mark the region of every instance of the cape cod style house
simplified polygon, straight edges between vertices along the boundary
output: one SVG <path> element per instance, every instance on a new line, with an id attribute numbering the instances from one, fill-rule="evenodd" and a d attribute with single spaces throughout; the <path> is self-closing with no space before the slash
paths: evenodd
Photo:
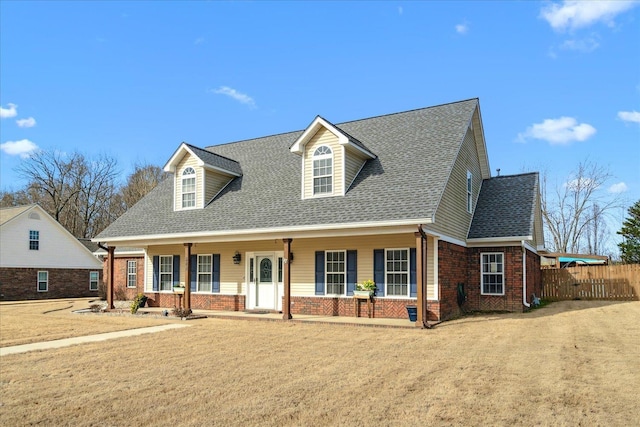
<path id="1" fill-rule="evenodd" d="M 373 317 L 406 318 L 406 305 L 417 305 L 417 326 L 458 315 L 461 310 L 524 310 L 532 293 L 540 294 L 540 256 L 543 243 L 538 173 L 491 177 L 478 99 L 472 99 L 433 107 L 336 124 L 318 115 L 304 130 L 203 148 L 182 142 L 163 168 L 173 174 L 93 240 L 107 245 L 111 256 L 119 245 L 144 249 L 144 292 L 152 306 L 172 307 L 175 300 L 173 285 L 186 284 L 183 300 L 186 308 L 229 310 L 281 310 L 284 319 L 303 314 L 353 316 L 355 285 L 371 278 L 377 287 L 372 303 Z M 109 308 L 113 303 L 113 267 L 111 263 L 107 289 Z"/>
<path id="2" fill-rule="evenodd" d="M 37 204 L 0 209 L 0 299 L 9 300 L 64 298 L 80 297 L 98 297 L 101 278 L 102 264 L 83 243 L 74 236 Z"/>

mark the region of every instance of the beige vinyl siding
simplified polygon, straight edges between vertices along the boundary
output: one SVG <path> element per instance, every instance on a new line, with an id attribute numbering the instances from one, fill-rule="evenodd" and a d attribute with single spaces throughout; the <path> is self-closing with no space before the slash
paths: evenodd
<path id="1" fill-rule="evenodd" d="M 338 142 L 338 137 L 328 130 L 323 127 L 314 135 L 306 145 L 304 157 L 304 191 L 303 198 L 308 198 L 313 197 L 313 153 L 319 146 L 326 145 L 333 151 L 333 195 L 341 195 L 344 193 L 343 166 L 343 147 Z"/>
<path id="2" fill-rule="evenodd" d="M 468 129 L 459 152 L 435 215 L 435 223 L 429 226 L 430 229 L 465 242 L 473 215 L 467 211 L 467 171 L 472 172 L 472 197 L 474 210 L 482 182 L 480 164 L 472 130 Z"/>
<path id="3" fill-rule="evenodd" d="M 345 161 L 345 193 L 349 188 L 349 187 L 355 178 L 362 167 L 366 160 L 363 155 L 359 154 L 360 153 L 353 149 L 351 150 L 346 150 Z"/>
<path id="4" fill-rule="evenodd" d="M 175 181 L 174 206 L 174 210 L 182 210 L 182 200 L 181 196 L 182 192 L 182 174 L 185 168 L 192 167 L 196 173 L 196 208 L 203 208 L 203 169 L 197 165 L 197 159 L 189 155 L 185 155 L 178 164 L 176 169 L 175 178 L 174 176 Z"/>
<path id="5" fill-rule="evenodd" d="M 220 190 L 230 182 L 232 178 L 221 174 L 206 170 L 204 171 L 205 178 L 205 191 L 204 204 L 208 203 Z"/>
<path id="6" fill-rule="evenodd" d="M 389 248 L 416 248 L 416 238 L 411 234 L 399 234 L 397 235 L 344 237 L 309 239 L 294 239 L 290 248 L 294 255 L 294 260 L 291 265 L 291 295 L 296 296 L 315 296 L 315 250 L 357 250 L 357 280 L 361 281 L 373 278 L 373 250 Z M 246 268 L 246 252 L 283 252 L 284 246 L 282 240 L 268 240 L 268 241 L 213 243 L 199 243 L 192 246 L 191 254 L 220 254 L 220 268 L 221 294 L 245 294 Z M 184 259 L 184 245 L 179 245 L 149 247 L 147 253 L 145 290 L 150 293 L 153 282 L 153 255 L 181 255 L 180 281 L 185 282 Z M 433 300 L 434 284 L 434 241 L 429 237 L 427 252 L 427 279 L 429 298 Z M 233 264 L 232 258 L 236 251 L 241 252 L 242 260 L 239 265 Z"/>

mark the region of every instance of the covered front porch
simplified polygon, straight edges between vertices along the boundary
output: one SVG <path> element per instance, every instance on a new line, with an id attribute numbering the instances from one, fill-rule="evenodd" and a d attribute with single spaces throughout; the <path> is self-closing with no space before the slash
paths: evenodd
<path id="1" fill-rule="evenodd" d="M 324 317 L 366 317 L 396 320 L 407 319 L 406 305 L 417 307 L 417 327 L 429 327 L 427 320 L 437 320 L 433 313 L 428 312 L 427 294 L 431 300 L 436 294 L 435 256 L 437 241 L 420 230 L 411 232 L 371 230 L 357 235 L 345 235 L 252 240 L 196 241 L 187 243 L 168 241 L 144 244 L 145 275 L 143 292 L 147 297 L 150 307 L 170 309 L 176 306 L 189 310 L 206 310 L 243 313 L 264 312 L 288 321 L 295 316 L 310 315 Z M 373 278 L 379 288 L 369 302 L 353 299 L 354 284 Z M 107 264 L 107 306 L 113 310 L 113 265 Z M 396 272 L 387 271 L 390 261 L 395 255 Z M 109 246 L 108 251 L 110 260 L 116 246 Z M 396 283 L 389 283 L 390 277 L 395 278 Z"/>

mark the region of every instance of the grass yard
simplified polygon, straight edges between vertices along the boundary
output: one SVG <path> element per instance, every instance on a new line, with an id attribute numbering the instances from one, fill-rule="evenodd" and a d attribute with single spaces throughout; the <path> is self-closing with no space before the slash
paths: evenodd
<path id="1" fill-rule="evenodd" d="M 0 421 L 3 426 L 26 425 L 174 425 L 178 426 L 227 425 L 291 426 L 354 425 L 581 425 L 625 426 L 638 424 L 640 409 L 640 302 L 619 303 L 572 301 L 552 304 L 530 313 L 473 316 L 442 324 L 432 330 L 383 329 L 337 325 L 209 319 L 192 320 L 189 328 L 46 351 L 3 356 L 0 362 Z M 57 338 L 70 333 L 90 333 L 167 323 L 162 319 L 70 314 L 68 309 L 44 314 L 30 303 L 17 306 L 0 306 L 0 330 L 3 346 L 51 337 L 38 331 L 52 327 Z"/>

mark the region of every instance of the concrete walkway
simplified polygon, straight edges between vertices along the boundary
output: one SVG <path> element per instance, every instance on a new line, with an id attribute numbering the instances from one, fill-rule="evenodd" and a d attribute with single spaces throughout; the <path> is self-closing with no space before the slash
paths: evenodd
<path id="1" fill-rule="evenodd" d="M 134 336 L 190 326 L 189 324 L 175 323 L 171 324 L 141 328 L 132 329 L 107 333 L 49 341 L 33 343 L 21 345 L 0 348 L 0 356 L 15 354 L 38 350 L 42 350 L 58 348 L 70 346 L 78 344 L 103 341 L 117 338 Z"/>

